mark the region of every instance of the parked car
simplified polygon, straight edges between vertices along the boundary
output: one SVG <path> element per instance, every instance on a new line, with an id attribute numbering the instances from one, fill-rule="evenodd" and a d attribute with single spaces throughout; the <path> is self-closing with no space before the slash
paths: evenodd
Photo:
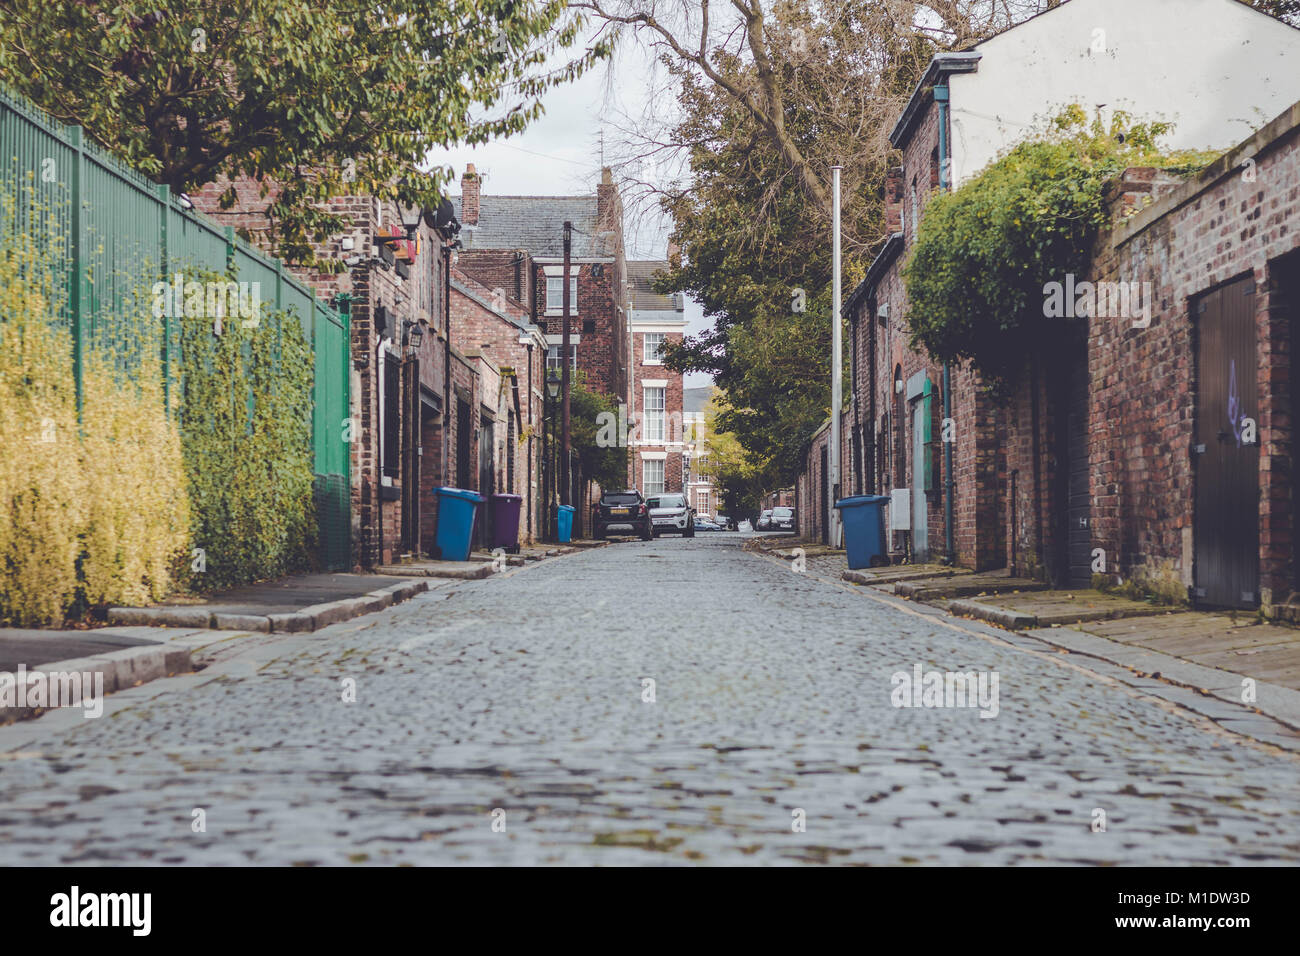
<path id="1" fill-rule="evenodd" d="M 718 513 L 713 519 L 720 527 L 723 530 L 736 530 L 736 525 L 735 520 L 727 516 Z"/>
<path id="2" fill-rule="evenodd" d="M 772 530 L 786 530 L 791 531 L 795 530 L 795 515 L 793 509 L 789 507 L 777 507 L 772 510 L 770 518 L 770 526 Z"/>
<path id="3" fill-rule="evenodd" d="M 772 509 L 762 510 L 757 522 L 756 530 L 761 531 L 769 530 L 771 526 Z"/>
<path id="4" fill-rule="evenodd" d="M 718 531 L 723 530 L 708 515 L 697 515 L 695 518 L 694 527 L 696 531 Z"/>
<path id="5" fill-rule="evenodd" d="M 685 537 L 693 537 L 695 532 L 694 520 L 696 512 L 688 503 L 684 494 L 672 493 L 649 497 L 647 501 L 654 534 L 679 534 Z"/>
<path id="6" fill-rule="evenodd" d="M 621 491 L 604 493 L 597 507 L 595 517 L 595 538 L 604 539 L 611 531 L 625 529 L 628 533 L 639 534 L 643 540 L 651 540 L 653 536 L 653 523 L 646 501 L 639 491 L 634 489 Z"/>

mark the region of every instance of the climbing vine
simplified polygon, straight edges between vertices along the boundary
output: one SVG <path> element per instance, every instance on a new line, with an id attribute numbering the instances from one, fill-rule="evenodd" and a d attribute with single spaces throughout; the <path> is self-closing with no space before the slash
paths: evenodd
<path id="1" fill-rule="evenodd" d="M 1106 220 L 1105 185 L 1130 166 L 1155 166 L 1177 174 L 1195 171 L 1212 161 L 1213 153 L 1161 153 L 1156 142 L 1172 128 L 1166 123 L 1133 124 L 1129 116 L 1116 111 L 1108 128 L 1075 104 L 1057 115 L 1043 137 L 1019 144 L 956 191 L 934 197 L 927 206 L 904 274 L 910 310 L 908 318 L 913 345 L 944 361 L 968 360 L 994 390 L 1008 387 L 1032 357 L 1048 356 L 1075 319 L 1046 317 L 1044 308 L 1045 284 L 1063 281 L 1066 275 L 1086 276 L 1097 232 Z"/>
<path id="2" fill-rule="evenodd" d="M 296 314 L 259 309 L 249 317 L 237 314 L 213 315 L 208 308 L 193 308 L 197 298 L 180 315 L 183 364 L 181 415 L 184 458 L 193 509 L 191 587 L 204 590 L 234 586 L 305 569 L 314 550 L 315 520 L 311 427 L 314 355 Z M 202 288 L 231 282 L 231 276 L 191 271 L 184 278 Z"/>

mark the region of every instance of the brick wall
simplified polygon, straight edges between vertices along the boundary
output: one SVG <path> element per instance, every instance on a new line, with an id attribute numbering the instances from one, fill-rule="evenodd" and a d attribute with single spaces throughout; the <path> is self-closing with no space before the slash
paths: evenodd
<path id="1" fill-rule="evenodd" d="M 683 374 L 672 372 L 662 365 L 643 364 L 644 344 L 643 333 L 633 331 L 632 386 L 631 390 L 633 403 L 628 414 L 636 414 L 635 422 L 643 424 L 637 433 L 641 435 L 640 443 L 629 448 L 629 486 L 644 490 L 642 452 L 666 454 L 664 470 L 664 492 L 683 492 L 683 468 L 685 457 L 681 443 L 684 439 L 683 408 Z M 649 443 L 644 434 L 644 381 L 648 380 L 667 380 L 665 388 L 665 442 Z M 665 342 L 680 343 L 684 336 L 679 333 L 664 333 Z M 633 420 L 629 418 L 629 431 Z M 701 441 L 699 449 L 706 447 Z"/>
<path id="2" fill-rule="evenodd" d="M 340 292 L 351 295 L 352 417 L 354 422 L 351 469 L 353 559 L 358 568 L 391 561 L 399 553 L 417 550 L 433 503 L 404 492 L 405 476 L 422 488 L 426 462 L 441 464 L 439 455 L 418 454 L 430 431 L 413 416 L 417 401 L 413 392 L 422 387 L 433 395 L 441 395 L 446 352 L 445 339 L 439 333 L 443 326 L 443 238 L 426 225 L 420 225 L 420 251 L 406 280 L 370 260 L 371 244 L 379 229 L 401 224 L 396 204 L 367 196 L 340 196 L 323 204 L 328 210 L 346 217 L 342 230 L 317 245 L 315 254 L 322 260 L 339 261 L 356 254 L 367 261 L 337 273 L 291 267 L 291 271 L 327 302 Z M 398 425 L 388 440 L 397 444 L 400 464 L 389 485 L 400 495 L 395 501 L 382 501 L 380 424 L 382 407 L 376 317 L 381 305 L 390 313 L 391 327 L 386 330 L 400 353 L 404 322 L 420 323 L 426 330 L 418 357 L 418 377 L 413 354 L 401 355 Z M 262 198 L 260 184 L 248 179 L 235 182 L 236 206 L 223 210 L 218 199 L 229 183 L 220 180 L 199 190 L 192 197 L 196 207 L 224 224 L 247 230 L 252 240 L 267 245 L 267 210 L 276 190 Z M 420 512 L 418 527 L 410 528 L 404 519 L 408 510 Z M 353 239 L 353 250 L 342 249 L 345 236 Z"/>

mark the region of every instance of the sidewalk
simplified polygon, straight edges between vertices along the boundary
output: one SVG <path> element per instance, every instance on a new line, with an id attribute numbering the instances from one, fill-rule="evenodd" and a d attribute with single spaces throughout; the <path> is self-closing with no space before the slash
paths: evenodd
<path id="1" fill-rule="evenodd" d="M 387 576 L 341 573 L 296 575 L 222 592 L 209 598 L 177 598 L 153 607 L 116 607 L 108 609 L 109 624 L 249 631 L 268 633 L 311 631 L 404 601 L 431 587 L 427 578 L 407 577 L 395 583 Z"/>
<path id="2" fill-rule="evenodd" d="M 840 579 L 942 610 L 951 615 L 986 622 L 1068 652 L 1090 657 L 1135 674 L 1142 681 L 1161 685 L 1161 695 L 1208 716 L 1228 729 L 1296 750 L 1297 737 L 1277 727 L 1277 722 L 1300 731 L 1300 629 L 1259 620 L 1255 615 L 1242 612 L 1197 612 L 1090 590 L 1052 590 L 1043 582 L 1008 577 L 1004 571 L 976 574 L 950 567 L 930 574 L 926 568 L 898 565 L 864 571 L 845 570 L 843 561 L 828 556 L 817 561 L 822 571 L 838 571 Z"/>

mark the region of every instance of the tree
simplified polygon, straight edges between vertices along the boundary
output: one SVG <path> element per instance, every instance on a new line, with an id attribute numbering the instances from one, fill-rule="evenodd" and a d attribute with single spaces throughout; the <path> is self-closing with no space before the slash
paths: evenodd
<path id="1" fill-rule="evenodd" d="M 481 142 L 520 131 L 542 111 L 541 94 L 580 73 L 606 53 L 599 43 L 557 68 L 545 68 L 547 56 L 576 42 L 582 22 L 559 0 L 395 0 L 378 4 L 361 0 L 231 0 L 225 3 L 184 0 L 60 3 L 43 0 L 0 0 L 0 78 L 65 123 L 81 125 L 92 139 L 146 174 L 182 193 L 225 178 L 247 176 L 263 182 L 274 226 L 270 241 L 290 260 L 310 260 L 310 241 L 337 229 L 341 220 L 311 206 L 336 194 L 360 192 L 433 207 L 452 171 L 414 172 L 432 148 Z"/>
<path id="2" fill-rule="evenodd" d="M 709 373 L 730 398 L 718 421 L 754 459 L 769 462 L 774 485 L 786 484 L 800 469 L 806 438 L 830 413 L 831 264 L 831 167 L 841 165 L 845 288 L 851 289 L 885 237 L 882 184 L 893 155 L 887 134 L 933 54 L 1043 9 L 1043 3 L 906 3 L 889 0 L 814 0 L 808 3 L 732 0 L 725 4 L 660 0 L 595 0 L 581 5 L 612 28 L 650 43 L 659 54 L 675 96 L 653 96 L 657 111 L 631 132 L 645 153 L 675 152 L 685 159 L 683 175 L 657 194 L 658 203 L 674 222 L 673 237 L 683 252 L 659 288 L 687 292 L 700 301 L 714 329 L 664 350 L 669 368 Z"/>
<path id="3" fill-rule="evenodd" d="M 735 435 L 722 429 L 719 415 L 730 408 L 725 394 L 715 389 L 705 410 L 705 419 L 708 435 L 710 465 L 722 512 L 734 516 L 757 514 L 762 495 L 777 484 L 770 460 L 758 459 L 746 452 Z"/>
<path id="4" fill-rule="evenodd" d="M 617 417 L 618 404 L 613 398 L 587 387 L 584 375 L 579 371 L 570 383 L 570 439 L 577 466 L 577 471 L 582 480 L 594 481 L 604 488 L 621 488 L 627 483 L 627 446 L 616 442 L 598 441 L 599 427 L 603 415 Z"/>

